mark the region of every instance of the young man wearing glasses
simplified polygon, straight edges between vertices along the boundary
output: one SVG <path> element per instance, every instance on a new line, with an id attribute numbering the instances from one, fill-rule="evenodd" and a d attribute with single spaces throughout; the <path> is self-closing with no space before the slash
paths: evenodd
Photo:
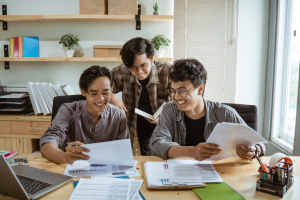
<path id="1" fill-rule="evenodd" d="M 135 108 L 138 108 L 143 111 L 150 114 L 154 114 L 164 102 L 168 101 L 168 97 L 167 90 L 169 87 L 170 82 L 168 78 L 168 72 L 171 66 L 169 63 L 154 60 L 154 48 L 151 42 L 146 39 L 138 37 L 139 38 L 134 38 L 125 43 L 120 53 L 123 63 L 112 70 L 113 78 L 113 93 L 122 92 L 122 98 L 123 102 L 114 94 L 112 94 L 111 103 L 122 109 L 124 109 L 126 114 L 127 122 L 129 128 L 131 141 L 133 145 L 135 133 L 137 132 L 142 155 L 151 155 L 151 150 L 149 146 L 149 140 L 158 121 L 158 119 L 152 120 L 147 119 L 139 115 L 135 114 Z"/>
<path id="2" fill-rule="evenodd" d="M 245 124 L 243 120 L 233 108 L 220 103 L 210 101 L 203 98 L 207 76 L 207 72 L 201 63 L 194 59 L 182 59 L 174 62 L 173 66 L 168 77 L 171 79 L 171 87 L 168 91 L 169 95 L 173 100 L 165 105 L 161 114 L 160 119 L 156 127 L 150 140 L 150 146 L 154 154 L 161 156 L 164 159 L 182 157 L 190 157 L 199 160 L 204 160 L 220 153 L 221 151 L 216 144 L 205 143 L 217 123 L 226 122 Z M 251 159 L 254 155 L 256 148 L 258 149 L 261 156 L 265 154 L 265 147 L 262 143 L 257 145 L 249 147 L 245 145 L 238 145 L 236 148 L 237 155 L 244 159 Z"/>
<path id="3" fill-rule="evenodd" d="M 86 97 L 86 100 L 63 104 L 59 109 L 49 128 L 43 135 L 40 141 L 41 152 L 44 157 L 53 162 L 62 164 L 66 163 L 71 164 L 77 160 L 88 160 L 89 156 L 81 153 L 89 150 L 79 146 L 83 144 L 102 142 L 129 138 L 129 131 L 127 127 L 126 120 L 122 110 L 113 105 L 109 104 L 113 88 L 112 85 L 112 76 L 110 70 L 105 67 L 93 66 L 84 71 L 80 77 L 79 84 L 82 95 Z M 67 146 L 67 143 L 73 144 Z"/>

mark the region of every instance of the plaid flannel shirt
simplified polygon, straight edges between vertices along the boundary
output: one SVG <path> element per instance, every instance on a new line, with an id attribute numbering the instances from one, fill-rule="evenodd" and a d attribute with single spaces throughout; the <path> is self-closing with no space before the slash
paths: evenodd
<path id="1" fill-rule="evenodd" d="M 136 129 L 137 114 L 135 114 L 135 108 L 138 108 L 139 101 L 142 87 L 137 78 L 130 72 L 129 68 L 122 64 L 112 69 L 113 83 L 113 93 L 122 92 L 122 99 L 124 104 L 128 111 L 129 112 L 125 112 L 130 135 L 131 142 L 133 146 Z M 168 77 L 169 71 L 172 65 L 170 63 L 154 60 L 150 74 L 149 82 L 147 86 L 151 107 L 154 114 L 160 106 L 169 99 L 167 91 L 170 87 L 170 81 Z"/>

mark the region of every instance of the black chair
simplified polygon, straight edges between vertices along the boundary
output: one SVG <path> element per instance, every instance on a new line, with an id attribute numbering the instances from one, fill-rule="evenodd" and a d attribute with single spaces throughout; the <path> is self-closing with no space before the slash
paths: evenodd
<path id="1" fill-rule="evenodd" d="M 235 109 L 237 112 L 249 127 L 250 127 L 256 131 L 257 131 L 257 107 L 254 105 L 235 104 L 232 103 L 222 103 L 229 106 Z"/>
<path id="2" fill-rule="evenodd" d="M 53 120 L 57 113 L 60 107 L 63 103 L 68 103 L 81 100 L 87 100 L 85 99 L 87 98 L 82 95 L 72 95 L 68 96 L 58 96 L 54 98 L 53 102 L 52 117 L 51 121 Z"/>

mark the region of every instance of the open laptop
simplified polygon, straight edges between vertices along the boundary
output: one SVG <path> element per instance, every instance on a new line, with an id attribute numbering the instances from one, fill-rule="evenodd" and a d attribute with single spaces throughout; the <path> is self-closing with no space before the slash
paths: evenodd
<path id="1" fill-rule="evenodd" d="M 0 193 L 23 200 L 28 200 L 35 199 L 55 189 L 73 179 L 73 177 L 68 176 L 55 173 L 36 168 L 25 165 L 18 165 L 11 167 L 8 163 L 3 155 L 0 155 Z"/>

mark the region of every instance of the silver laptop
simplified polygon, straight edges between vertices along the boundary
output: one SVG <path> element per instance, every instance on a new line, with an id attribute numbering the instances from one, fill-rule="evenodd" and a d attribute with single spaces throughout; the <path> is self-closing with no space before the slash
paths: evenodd
<path id="1" fill-rule="evenodd" d="M 28 166 L 29 165 L 18 165 L 11 167 L 8 163 L 2 154 L 0 157 L 0 193 L 23 200 L 35 199 L 57 188 L 71 180 L 73 177 L 68 176 L 55 173 Z"/>

